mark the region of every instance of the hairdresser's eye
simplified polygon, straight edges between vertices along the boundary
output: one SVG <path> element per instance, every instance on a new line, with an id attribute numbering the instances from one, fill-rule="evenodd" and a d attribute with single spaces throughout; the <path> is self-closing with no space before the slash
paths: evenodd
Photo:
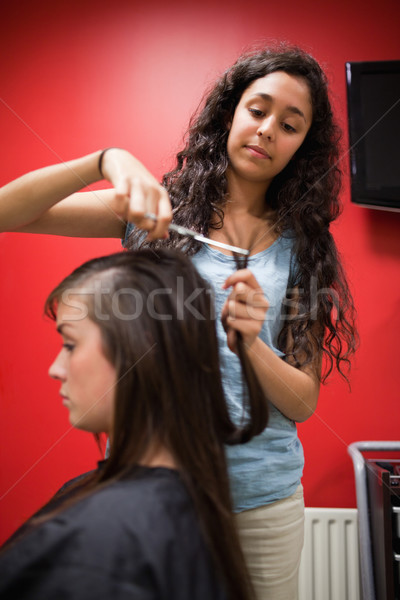
<path id="1" fill-rule="evenodd" d="M 282 123 L 282 126 L 284 130 L 288 133 L 294 133 L 297 131 L 292 126 L 287 123 Z"/>
<path id="2" fill-rule="evenodd" d="M 249 112 L 255 117 L 258 118 L 263 116 L 265 114 L 259 109 L 253 108 L 249 108 Z"/>

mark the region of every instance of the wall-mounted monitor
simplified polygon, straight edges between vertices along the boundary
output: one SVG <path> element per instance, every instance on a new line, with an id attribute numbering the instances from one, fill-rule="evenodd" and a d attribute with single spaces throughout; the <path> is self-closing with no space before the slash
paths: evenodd
<path id="1" fill-rule="evenodd" d="M 400 210 L 400 60 L 385 61 L 346 62 L 346 69 L 349 132 L 351 179 L 351 198 L 352 202 L 373 208 Z"/>

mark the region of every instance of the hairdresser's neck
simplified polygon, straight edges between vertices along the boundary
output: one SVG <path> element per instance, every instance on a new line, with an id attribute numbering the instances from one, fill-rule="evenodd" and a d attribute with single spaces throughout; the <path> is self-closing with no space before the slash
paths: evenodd
<path id="1" fill-rule="evenodd" d="M 226 203 L 224 209 L 225 214 L 243 213 L 247 213 L 253 216 L 260 217 L 265 213 L 266 207 L 266 202 L 265 198 L 267 190 L 269 186 L 269 182 L 258 182 L 246 180 L 237 176 L 232 170 L 228 170 L 227 175 L 227 190 Z"/>

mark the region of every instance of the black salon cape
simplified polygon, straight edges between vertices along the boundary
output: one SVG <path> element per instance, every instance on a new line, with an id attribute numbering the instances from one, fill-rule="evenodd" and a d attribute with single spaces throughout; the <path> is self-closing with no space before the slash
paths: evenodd
<path id="1" fill-rule="evenodd" d="M 25 534 L 5 548 L 0 556 L 0 600 L 226 600 L 226 596 L 213 568 L 209 554 L 205 547 L 191 499 L 177 472 L 169 469 L 140 467 L 132 477 L 112 484 L 108 487 L 82 500 Z"/>

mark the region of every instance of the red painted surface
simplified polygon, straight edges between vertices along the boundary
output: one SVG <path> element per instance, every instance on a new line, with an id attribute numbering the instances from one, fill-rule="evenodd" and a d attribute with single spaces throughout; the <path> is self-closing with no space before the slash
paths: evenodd
<path id="1" fill-rule="evenodd" d="M 400 58 L 398 27 L 400 6 L 396 0 L 388 0 L 380 5 L 365 1 L 325 3 L 313 0 L 250 4 L 239 0 L 189 3 L 181 1 L 144 3 L 132 1 L 43 2 L 9 2 L 0 20 L 0 124 L 1 138 L 0 185 L 25 172 L 112 145 L 126 147 L 139 157 L 158 177 L 170 167 L 190 115 L 196 107 L 205 88 L 246 47 L 263 40 L 285 39 L 309 49 L 327 68 L 340 121 L 346 128 L 345 61 Z M 1 345 L 0 376 L 1 412 L 0 426 L 1 476 L 0 487 L 1 541 L 6 537 L 68 478 L 92 467 L 99 454 L 89 435 L 71 430 L 58 393 L 58 385 L 47 377 L 47 370 L 59 344 L 53 325 L 42 318 L 42 308 L 47 293 L 61 278 L 86 259 L 120 249 L 119 241 L 66 239 L 47 236 L 0 234 L 1 278 L 0 309 Z M 361 346 L 354 364 L 350 390 L 336 375 L 322 390 L 317 413 L 299 428 L 306 455 L 304 480 L 306 503 L 310 506 L 355 506 L 354 477 L 346 446 L 356 440 L 399 439 L 398 338 L 400 327 L 400 214 L 371 210 L 351 205 L 347 175 L 343 193 L 344 213 L 334 230 L 352 285 L 359 316 Z M 343 155 L 343 167 L 347 169 L 347 156 Z"/>

